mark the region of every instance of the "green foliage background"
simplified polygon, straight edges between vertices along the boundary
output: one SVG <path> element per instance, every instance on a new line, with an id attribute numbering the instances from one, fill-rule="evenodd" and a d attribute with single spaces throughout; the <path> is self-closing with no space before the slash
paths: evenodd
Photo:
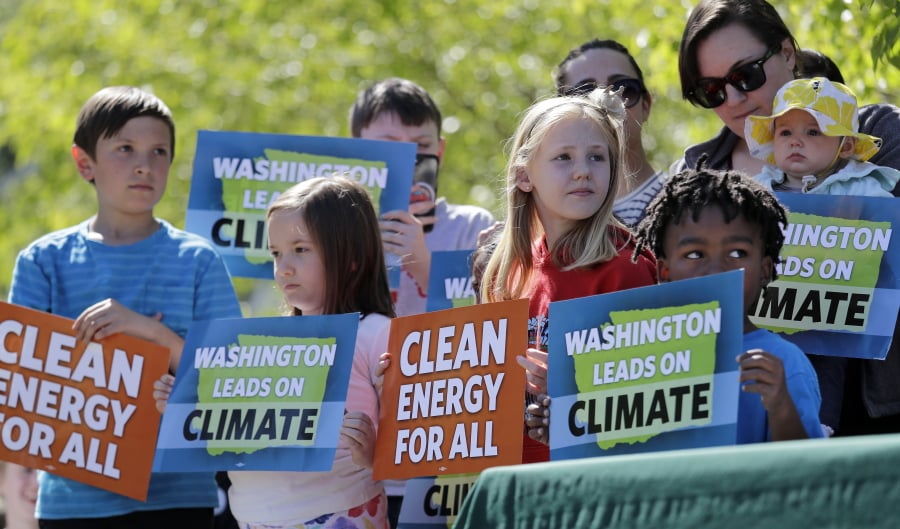
<path id="1" fill-rule="evenodd" d="M 75 117 L 82 103 L 100 87 L 116 84 L 137 84 L 161 96 L 174 111 L 177 127 L 177 151 L 166 196 L 156 214 L 183 227 L 197 129 L 209 129 L 348 136 L 347 113 L 357 91 L 377 79 L 395 75 L 416 80 L 431 92 L 445 115 L 447 146 L 440 188 L 451 201 L 476 203 L 500 213 L 500 175 L 504 161 L 504 142 L 513 132 L 519 114 L 534 100 L 552 93 L 552 70 L 570 48 L 594 37 L 617 39 L 627 45 L 643 69 L 655 103 L 644 137 L 657 169 L 677 159 L 685 146 L 713 135 L 720 125 L 715 115 L 680 100 L 677 73 L 677 49 L 685 18 L 694 2 L 674 0 L 492 0 L 435 0 L 419 2 L 384 0 L 194 0 L 6 0 L 0 4 L 0 145 L 7 144 L 15 154 L 13 165 L 0 168 L 0 298 L 5 299 L 16 252 L 44 232 L 74 224 L 92 214 L 95 202 L 91 188 L 77 177 L 69 157 Z M 900 85 L 898 0 L 774 0 L 802 46 L 816 48 L 835 59 L 862 103 L 897 102 Z M 10 157 L 0 153 L 0 165 L 10 165 Z"/>

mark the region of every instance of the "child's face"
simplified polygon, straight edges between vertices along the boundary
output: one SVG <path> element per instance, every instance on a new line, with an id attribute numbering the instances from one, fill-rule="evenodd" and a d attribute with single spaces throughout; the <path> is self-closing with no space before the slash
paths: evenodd
<path id="1" fill-rule="evenodd" d="M 305 315 L 320 315 L 324 313 L 325 295 L 325 282 L 326 278 L 323 257 L 319 248 L 313 241 L 302 214 L 296 210 L 280 210 L 273 213 L 268 220 L 268 230 L 269 248 L 274 260 L 274 273 L 277 286 L 282 291 L 287 302 Z"/>
<path id="2" fill-rule="evenodd" d="M 841 145 L 841 137 L 827 136 L 822 133 L 814 117 L 804 110 L 793 109 L 774 120 L 773 141 L 774 156 L 776 165 L 790 177 L 798 179 L 806 175 L 814 175 L 826 169 L 832 162 Z"/>
<path id="3" fill-rule="evenodd" d="M 95 149 L 95 158 L 91 159 L 84 151 L 76 147 L 72 150 L 79 172 L 87 181 L 93 181 L 96 187 L 100 211 L 115 212 L 126 215 L 145 214 L 152 211 L 161 198 L 166 188 L 171 159 L 170 131 L 164 121 L 149 115 L 130 119 L 114 136 L 99 139 Z"/>
<path id="4" fill-rule="evenodd" d="M 540 220 L 551 244 L 577 222 L 591 217 L 599 211 L 607 197 L 610 185 L 611 169 L 609 147 L 600 127 L 590 119 L 579 117 L 569 117 L 558 122 L 549 129 L 524 169 L 519 172 L 516 183 L 520 190 L 531 193 Z"/>
<path id="5" fill-rule="evenodd" d="M 444 142 L 440 137 L 436 124 L 429 120 L 417 125 L 404 125 L 399 116 L 393 112 L 382 112 L 366 127 L 360 130 L 360 138 L 373 140 L 409 142 L 417 144 L 417 154 L 432 154 L 441 157 L 443 152 Z"/>
<path id="6" fill-rule="evenodd" d="M 747 221 L 742 215 L 725 224 L 724 214 L 718 205 L 708 205 L 702 211 L 696 223 L 686 212 L 677 224 L 671 224 L 666 231 L 663 246 L 665 257 L 658 259 L 659 277 L 673 281 L 698 277 L 744 268 L 744 284 L 743 291 L 745 314 L 749 314 L 749 308 L 759 297 L 762 287 L 770 281 L 773 267 L 772 259 L 764 254 L 764 247 L 760 227 Z M 745 317 L 745 332 L 750 320 Z"/>

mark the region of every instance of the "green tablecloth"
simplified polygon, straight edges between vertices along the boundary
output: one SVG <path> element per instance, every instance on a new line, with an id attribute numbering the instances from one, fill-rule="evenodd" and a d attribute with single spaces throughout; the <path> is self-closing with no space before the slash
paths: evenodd
<path id="1" fill-rule="evenodd" d="M 456 523 L 455 529 L 628 528 L 634 529 L 719 528 L 779 529 L 784 528 L 900 528 L 900 435 L 873 436 L 799 441 L 664 452 L 492 468 L 484 471 L 467 497 Z"/>

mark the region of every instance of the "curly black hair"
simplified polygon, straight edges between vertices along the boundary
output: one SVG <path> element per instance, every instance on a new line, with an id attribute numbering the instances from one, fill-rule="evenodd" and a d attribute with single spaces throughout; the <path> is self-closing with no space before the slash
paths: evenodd
<path id="1" fill-rule="evenodd" d="M 702 210 L 709 205 L 717 205 L 723 210 L 726 224 L 740 216 L 759 227 L 764 245 L 764 254 L 772 258 L 773 263 L 772 280 L 777 277 L 774 265 L 780 262 L 780 251 L 785 239 L 782 229 L 787 226 L 787 213 L 772 192 L 742 172 L 734 170 L 714 170 L 706 166 L 707 156 L 702 156 L 695 169 L 687 169 L 667 179 L 663 188 L 647 207 L 645 217 L 635 229 L 637 241 L 633 260 L 643 248 L 651 249 L 658 258 L 666 258 L 663 245 L 668 227 L 679 222 L 688 212 L 693 220 L 697 221 Z"/>

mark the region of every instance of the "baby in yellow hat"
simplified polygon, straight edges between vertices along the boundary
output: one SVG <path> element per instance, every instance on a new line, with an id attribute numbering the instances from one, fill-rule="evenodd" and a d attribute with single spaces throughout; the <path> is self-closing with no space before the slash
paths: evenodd
<path id="1" fill-rule="evenodd" d="M 765 160 L 767 164 L 755 178 L 773 190 L 835 195 L 892 196 L 891 191 L 900 178 L 900 171 L 887 167 L 875 165 L 866 161 L 881 147 L 881 139 L 859 132 L 857 98 L 848 87 L 821 77 L 797 79 L 784 85 L 775 95 L 772 116 L 749 116 L 745 123 L 745 137 L 752 156 Z"/>

